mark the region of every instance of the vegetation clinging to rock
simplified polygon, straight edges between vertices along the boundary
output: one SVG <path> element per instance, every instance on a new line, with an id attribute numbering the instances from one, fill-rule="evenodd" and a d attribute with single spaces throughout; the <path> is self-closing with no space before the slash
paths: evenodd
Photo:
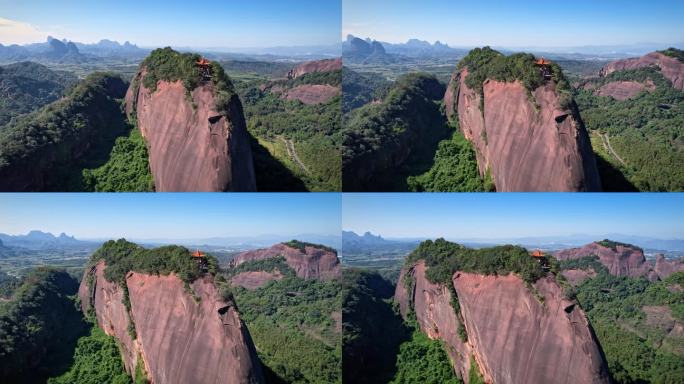
<path id="1" fill-rule="evenodd" d="M 520 81 L 529 94 L 530 98 L 533 91 L 545 83 L 545 79 L 539 69 L 535 64 L 536 59 L 534 55 L 527 53 L 518 53 L 507 56 L 487 46 L 483 48 L 476 48 L 470 51 L 458 64 L 458 70 L 468 67 L 468 75 L 465 81 L 467 86 L 477 92 L 481 97 L 481 104 L 484 98 L 483 92 L 484 82 L 488 79 L 504 82 Z M 556 90 L 560 95 L 562 108 L 570 108 L 572 104 L 571 89 L 570 85 L 565 77 L 561 68 L 558 64 L 552 62 L 548 65 L 551 73 L 551 79 L 555 84 Z"/>
<path id="2" fill-rule="evenodd" d="M 477 249 L 468 248 L 456 243 L 450 242 L 440 238 L 434 241 L 430 240 L 422 242 L 407 258 L 407 263 L 414 263 L 420 260 L 424 260 L 427 267 L 426 276 L 428 280 L 434 283 L 450 284 L 452 276 L 456 271 L 460 271 L 488 275 L 505 275 L 511 273 L 517 273 L 526 283 L 533 283 L 545 275 L 540 263 L 530 256 L 527 250 L 518 246 L 508 245 Z"/>
<path id="3" fill-rule="evenodd" d="M 156 92 L 158 81 L 174 82 L 179 80 L 183 83 L 187 97 L 191 98 L 191 92 L 201 84 L 204 79 L 202 72 L 197 63 L 201 58 L 199 54 L 181 53 L 167 47 L 154 50 L 141 64 L 141 68 L 145 68 L 145 74 L 142 84 L 152 92 Z M 217 61 L 210 62 L 211 81 L 214 85 L 215 107 L 219 113 L 227 114 L 231 101 L 236 94 L 232 81 Z"/>
<path id="4" fill-rule="evenodd" d="M 91 257 L 92 263 L 103 259 L 106 263 L 105 278 L 109 281 L 116 282 L 122 285 L 128 272 L 132 271 L 149 274 L 160 275 L 167 275 L 175 272 L 184 283 L 191 283 L 203 274 L 199 265 L 193 258 L 187 248 L 174 245 L 148 249 L 135 244 L 122 239 L 107 241 Z M 206 255 L 209 273 L 213 274 L 217 273 L 218 263 L 214 257 Z"/>
<path id="5" fill-rule="evenodd" d="M 284 244 L 292 248 L 298 249 L 299 250 L 303 252 L 305 251 L 305 247 L 309 246 L 310 247 L 321 249 L 332 252 L 336 254 L 337 254 L 337 252 L 334 248 L 319 244 L 304 242 L 297 240 L 292 240 L 285 243 Z"/>
<path id="6" fill-rule="evenodd" d="M 671 47 L 665 50 L 659 51 L 657 51 L 667 56 L 675 58 L 682 62 L 684 62 L 684 51 L 676 48 Z"/>

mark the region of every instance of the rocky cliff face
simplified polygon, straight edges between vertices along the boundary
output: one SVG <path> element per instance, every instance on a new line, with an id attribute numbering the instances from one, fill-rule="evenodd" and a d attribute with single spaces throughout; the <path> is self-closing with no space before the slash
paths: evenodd
<path id="1" fill-rule="evenodd" d="M 293 79 L 297 78 L 304 75 L 308 73 L 317 72 L 331 72 L 343 69 L 342 68 L 342 58 L 337 58 L 335 59 L 330 59 L 313 61 L 305 62 L 296 66 L 288 72 L 288 78 Z"/>
<path id="2" fill-rule="evenodd" d="M 335 279 L 340 277 L 340 264 L 336 252 L 310 245 L 306 245 L 303 250 L 289 246 L 284 243 L 280 243 L 268 248 L 244 252 L 236 256 L 231 262 L 231 267 L 236 267 L 245 262 L 269 259 L 269 258 L 284 257 L 288 266 L 293 269 L 298 277 L 305 279 L 315 279 L 326 280 Z"/>
<path id="3" fill-rule="evenodd" d="M 284 277 L 280 271 L 277 270 L 273 272 L 259 271 L 249 271 L 241 272 L 232 277 L 230 280 L 231 285 L 238 286 L 251 290 L 259 288 L 270 281 L 276 280 L 280 280 Z"/>
<path id="4" fill-rule="evenodd" d="M 664 279 L 673 273 L 684 269 L 684 260 L 679 260 L 667 261 L 663 255 L 658 255 L 655 265 L 646 260 L 642 249 L 626 244 L 617 243 L 614 247 L 608 247 L 599 243 L 595 242 L 578 248 L 573 248 L 559 251 L 553 254 L 557 259 L 562 260 L 577 259 L 592 256 L 597 256 L 600 263 L 608 269 L 608 272 L 616 276 L 645 277 L 652 281 L 660 279 Z"/>
<path id="5" fill-rule="evenodd" d="M 627 100 L 635 97 L 643 91 L 645 90 L 651 92 L 656 88 L 652 80 L 649 80 L 644 83 L 633 81 L 616 81 L 605 84 L 595 91 L 594 94 L 598 96 L 608 96 L 621 101 Z"/>
<path id="6" fill-rule="evenodd" d="M 480 172 L 483 176 L 489 170 L 498 191 L 597 191 L 601 189 L 598 171 L 588 135 L 581 119 L 574 109 L 562 106 L 553 82 L 549 81 L 533 91 L 531 100 L 526 89 L 519 81 L 509 83 L 490 80 L 485 80 L 483 103 L 480 95 L 465 84 L 469 69 L 465 68 L 453 75 L 444 97 L 448 119 L 457 120 L 464 135 L 475 147 Z M 480 107 L 482 102 L 484 113 Z"/>
<path id="7" fill-rule="evenodd" d="M 99 326 L 108 334 L 117 338 L 128 373 L 133 373 L 140 362 L 152 383 L 264 383 L 260 364 L 246 326 L 242 323 L 234 306 L 221 300 L 217 289 L 209 277 L 194 281 L 189 287 L 200 300 L 194 299 L 184 287 L 184 283 L 175 275 L 153 276 L 132 272 L 127 273 L 126 281 L 130 302 L 130 316 L 123 302 L 124 290 L 115 283 L 109 282 L 104 278 L 105 263 L 101 262 L 86 273 L 79 289 L 79 294 L 84 312 L 93 309 Z M 137 337 L 133 338 L 128 330 L 132 323 Z"/>
<path id="8" fill-rule="evenodd" d="M 684 257 L 677 260 L 668 260 L 661 254 L 657 255 L 654 269 L 657 274 L 661 279 L 665 279 L 674 273 L 684 270 Z"/>
<path id="9" fill-rule="evenodd" d="M 126 108 L 130 118 L 134 111 L 138 126 L 148 145 L 150 166 L 157 191 L 254 191 L 256 187 L 251 148 L 241 103 L 236 95 L 231 98 L 225 114 L 216 111 L 214 85 L 210 82 L 204 82 L 190 93 L 192 100 L 188 98 L 182 81 L 171 82 L 159 81 L 154 93 L 142 84 L 147 71 L 143 68 L 137 74 L 126 95 Z"/>
<path id="10" fill-rule="evenodd" d="M 667 56 L 658 52 L 653 52 L 639 58 L 635 58 L 619 60 L 609 63 L 602 68 L 600 72 L 600 76 L 606 76 L 615 71 L 632 70 L 652 66 L 656 66 L 660 69 L 663 76 L 672 82 L 673 87 L 680 90 L 684 90 L 684 63 L 675 58 Z"/>
<path id="11" fill-rule="evenodd" d="M 444 340 L 456 373 L 469 383 L 470 356 L 472 355 L 485 381 L 491 383 L 610 383 L 605 361 L 582 309 L 572 301 L 565 299 L 559 286 L 552 277 L 541 278 L 532 287 L 544 301 L 539 300 L 519 277 L 514 275 L 502 276 L 487 276 L 457 272 L 452 278 L 453 287 L 458 297 L 460 312 L 456 312 L 451 304 L 451 294 L 448 288 L 430 283 L 425 276 L 425 266 L 423 261 L 402 270 L 395 296 L 400 305 L 402 315 L 406 316 L 412 305 L 420 328 L 431 338 Z M 403 282 L 406 275 L 414 281 L 413 291 L 409 292 Z M 467 340 L 463 342 L 457 332 L 460 323 L 467 333 Z"/>

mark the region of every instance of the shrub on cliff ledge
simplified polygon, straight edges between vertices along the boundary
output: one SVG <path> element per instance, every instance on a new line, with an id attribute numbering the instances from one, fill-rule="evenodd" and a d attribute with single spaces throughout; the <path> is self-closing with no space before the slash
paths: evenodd
<path id="1" fill-rule="evenodd" d="M 662 51 L 657 51 L 667 56 L 675 58 L 682 62 L 684 62 L 684 51 L 671 47 L 667 49 Z"/>
<path id="2" fill-rule="evenodd" d="M 426 272 L 427 279 L 434 283 L 448 284 L 456 271 L 460 271 L 488 275 L 505 275 L 511 273 L 517 273 L 526 283 L 533 283 L 545 274 L 540 265 L 523 247 L 508 245 L 477 249 L 467 248 L 459 244 L 450 242 L 440 238 L 434 241 L 428 240 L 421 243 L 407 258 L 407 262 L 411 263 L 424 259 L 428 268 Z"/>
<path id="3" fill-rule="evenodd" d="M 324 245 L 305 242 L 300 241 L 296 240 L 292 240 L 285 243 L 284 244 L 292 248 L 298 249 L 299 250 L 303 252 L 305 251 L 305 247 L 307 246 L 324 250 L 337 254 L 337 251 L 333 248 Z"/>

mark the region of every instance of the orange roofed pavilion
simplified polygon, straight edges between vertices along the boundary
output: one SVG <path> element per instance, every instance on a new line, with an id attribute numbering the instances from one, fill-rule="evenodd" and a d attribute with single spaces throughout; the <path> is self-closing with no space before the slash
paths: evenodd
<path id="1" fill-rule="evenodd" d="M 536 61 L 535 64 L 538 65 L 549 65 L 552 63 L 548 60 L 544 59 L 544 57 L 542 57 Z"/>
<path id="2" fill-rule="evenodd" d="M 198 250 L 195 251 L 195 252 L 190 255 L 193 257 L 200 258 L 206 256 L 206 254 L 201 252 Z"/>
<path id="3" fill-rule="evenodd" d="M 540 257 L 544 257 L 544 255 L 542 251 L 540 250 L 534 250 L 536 251 L 532 252 L 531 256 L 539 258 Z"/>
<path id="4" fill-rule="evenodd" d="M 203 57 L 201 57 L 201 59 L 197 61 L 197 63 L 196 64 L 200 66 L 207 66 L 211 64 L 211 62 L 207 60 Z"/>

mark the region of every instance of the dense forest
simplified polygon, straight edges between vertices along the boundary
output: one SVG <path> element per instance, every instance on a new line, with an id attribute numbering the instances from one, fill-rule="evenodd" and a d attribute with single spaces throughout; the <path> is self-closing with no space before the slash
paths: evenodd
<path id="1" fill-rule="evenodd" d="M 662 281 L 650 282 L 644 278 L 637 278 L 611 275 L 598 261 L 596 257 L 588 257 L 583 259 L 561 262 L 562 269 L 593 269 L 597 275 L 582 282 L 576 287 L 577 299 L 586 312 L 606 357 L 611 375 L 616 383 L 636 383 L 641 382 L 664 383 L 679 383 L 684 381 L 684 337 L 673 328 L 681 327 L 684 322 L 684 271 L 674 274 Z"/>
<path id="2" fill-rule="evenodd" d="M 410 337 L 410 329 L 404 322 L 393 304 L 394 286 L 375 272 L 366 271 L 361 269 L 344 269 L 342 282 L 343 298 L 342 302 L 343 314 L 343 360 L 342 365 L 345 382 L 365 384 L 386 383 L 393 379 L 397 370 L 396 363 L 400 345 Z"/>
<path id="3" fill-rule="evenodd" d="M 231 288 L 242 319 L 247 325 L 257 350 L 269 383 L 342 383 L 341 362 L 342 345 L 341 326 L 341 295 L 340 282 L 335 280 L 324 282 L 315 279 L 305 280 L 297 277 L 292 269 L 284 262 L 284 258 L 269 259 L 242 263 L 234 270 L 227 270 L 226 279 L 239 272 L 260 270 L 265 271 L 279 270 L 285 277 L 280 280 L 274 280 L 255 290 L 249 290 L 239 287 Z"/>
<path id="4" fill-rule="evenodd" d="M 383 100 L 390 89 L 391 83 L 381 75 L 372 73 L 360 73 L 343 66 L 342 75 L 342 88 L 343 92 L 342 109 L 342 113 L 346 114 L 353 110 L 376 100 Z"/>
<path id="5" fill-rule="evenodd" d="M 353 111 L 345 121 L 342 158 L 343 164 L 343 182 L 345 191 L 383 190 L 384 191 L 407 190 L 407 177 L 424 173 L 431 167 L 438 142 L 448 137 L 450 131 L 440 107 L 445 88 L 434 76 L 423 74 L 409 74 L 398 80 L 382 103 L 366 105 Z"/>
<path id="6" fill-rule="evenodd" d="M 43 65 L 31 62 L 19 62 L 4 66 L 0 66 L 0 128 L 9 122 L 13 117 L 32 112 L 60 98 L 79 81 L 76 76 L 68 72 L 51 70 Z"/>
<path id="7" fill-rule="evenodd" d="M 494 186 L 488 178 L 483 179 L 479 174 L 474 151 L 471 144 L 460 133 L 457 124 L 453 126 L 447 123 L 442 102 L 445 86 L 432 75 L 413 73 L 401 77 L 387 91 L 384 85 L 376 85 L 371 82 L 365 83 L 369 90 L 360 90 L 356 98 L 375 97 L 387 93 L 385 99 L 380 103 L 366 104 L 347 113 L 344 118 L 343 171 L 343 181 L 346 191 L 457 191 L 468 192 L 493 190 Z M 349 73 L 354 78 L 362 79 L 361 75 Z"/>
<path id="8" fill-rule="evenodd" d="M 409 313 L 407 321 L 403 320 L 393 300 L 394 286 L 376 273 L 359 269 L 348 269 L 343 272 L 343 371 L 345 382 L 362 383 L 382 383 L 405 384 L 427 383 L 434 384 L 458 384 L 463 382 L 455 374 L 443 342 L 439 340 L 431 340 L 419 330 L 413 314 Z"/>
<path id="9" fill-rule="evenodd" d="M 67 97 L 62 99 L 7 125 L 0 134 L 0 188 L 4 190 L 59 191 L 81 191 L 91 188 L 95 190 L 106 183 L 98 179 L 116 180 L 127 190 L 138 190 L 145 185 L 136 178 L 131 180 L 127 175 L 130 171 L 126 166 L 131 165 L 122 159 L 118 160 L 119 165 L 111 168 L 109 175 L 97 177 L 98 171 L 94 171 L 96 182 L 86 170 L 98 168 L 106 164 L 118 137 L 129 135 L 132 128 L 126 121 L 121 102 L 128 86 L 119 76 L 105 73 L 94 73 L 76 86 Z M 135 160 L 136 168 L 147 169 L 147 159 L 141 159 L 139 155 Z"/>
<path id="10" fill-rule="evenodd" d="M 63 271 L 47 268 L 36 268 L 25 277 L 21 286 L 17 288 L 11 300 L 0 305 L 0 381 L 10 383 L 22 383 L 45 382 L 48 377 L 59 375 L 67 371 L 73 362 L 72 355 L 80 337 L 87 335 L 89 324 L 83 317 L 74 298 L 78 289 L 78 281 Z M 116 374 L 125 374 L 122 367 Z M 93 381 L 80 381 L 84 383 Z M 116 358 L 120 361 L 118 354 Z"/>
<path id="11" fill-rule="evenodd" d="M 254 156 L 257 189 L 261 191 L 289 191 L 298 190 L 321 191 L 341 191 L 340 142 L 341 96 L 338 95 L 323 103 L 306 104 L 298 100 L 289 100 L 283 97 L 283 93 L 292 88 L 305 85 L 327 85 L 335 87 L 341 87 L 341 71 L 307 73 L 294 79 L 269 80 L 265 78 L 238 82 L 236 88 L 243 102 L 245 116 L 249 132 L 254 138 L 252 148 Z"/>
<path id="12" fill-rule="evenodd" d="M 670 81 L 664 78 L 656 66 L 634 70 L 614 72 L 605 77 L 591 80 L 587 85 L 576 89 L 575 98 L 586 126 L 592 137 L 592 145 L 597 155 L 598 164 L 604 190 L 609 191 L 637 190 L 642 191 L 684 191 L 684 170 L 681 166 L 684 162 L 684 146 L 682 142 L 684 135 L 684 93 L 672 87 Z M 595 89 L 615 81 L 653 82 L 655 90 L 641 92 L 633 98 L 621 101 L 608 96 L 595 96 Z"/>

